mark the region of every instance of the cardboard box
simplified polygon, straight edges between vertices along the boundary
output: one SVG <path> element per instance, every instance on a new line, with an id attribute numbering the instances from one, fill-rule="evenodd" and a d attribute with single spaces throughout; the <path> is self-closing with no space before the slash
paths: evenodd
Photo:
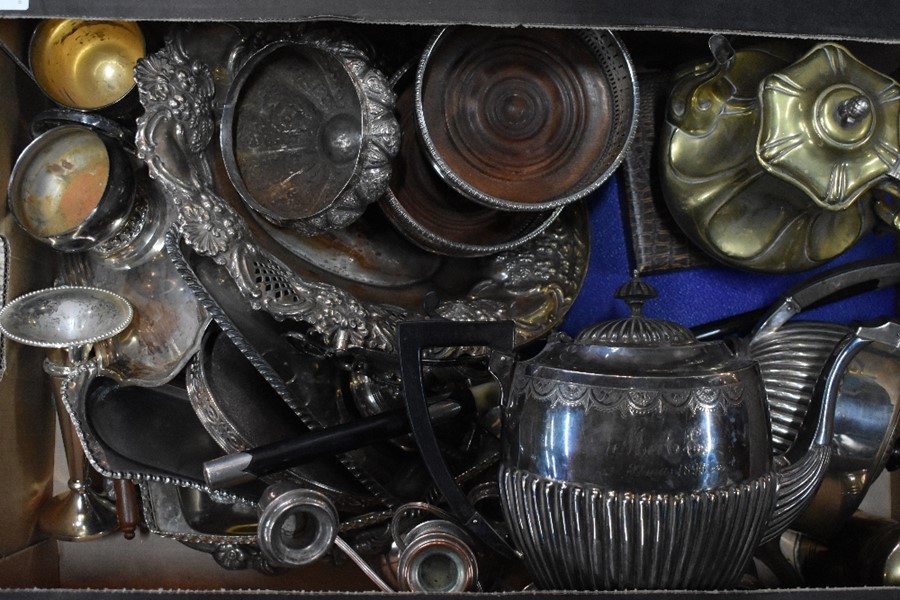
<path id="1" fill-rule="evenodd" d="M 890 74 L 900 70 L 896 24 L 900 22 L 900 4 L 880 0 L 863 5 L 832 2 L 820 7 L 769 0 L 749 3 L 691 2 L 640 0 L 630 2 L 528 1 L 513 3 L 467 0 L 445 3 L 400 0 L 377 3 L 346 0 L 293 3 L 267 0 L 252 3 L 164 0 L 157 2 L 38 0 L 9 0 L 0 3 L 0 38 L 21 59 L 34 19 L 62 16 L 139 20 L 148 22 L 209 20 L 288 21 L 323 19 L 366 24 L 373 28 L 403 25 L 415 28 L 461 22 L 497 26 L 609 27 L 622 30 L 626 44 L 641 65 L 672 64 L 703 47 L 708 32 L 734 32 L 740 36 L 755 36 L 846 40 L 861 59 Z M 146 589 L 164 593 L 179 590 L 265 590 L 241 593 L 242 597 L 268 596 L 270 591 L 351 592 L 375 590 L 369 581 L 351 565 L 320 565 L 276 575 L 263 575 L 250 571 L 225 571 L 206 555 L 174 541 L 144 533 L 129 542 L 116 535 L 95 542 L 57 543 L 42 536 L 35 525 L 41 503 L 58 490 L 64 477 L 56 437 L 56 420 L 42 368 L 43 352 L 7 342 L 5 348 L 6 371 L 0 382 L 0 581 L 1 597 L 84 597 L 125 595 L 125 590 Z M 28 141 L 27 123 L 43 102 L 30 82 L 12 61 L 0 57 L 0 181 L 5 185 L 16 156 Z M 53 283 L 52 252 L 24 235 L 2 205 L 0 232 L 10 243 L 7 300 Z M 590 595 L 596 597 L 662 598 L 733 597 L 767 598 L 896 598 L 900 589 L 820 590 L 741 592 L 674 592 Z M 127 593 L 130 600 L 144 596 L 144 592 Z M 529 598 L 552 594 L 524 593 Z"/>

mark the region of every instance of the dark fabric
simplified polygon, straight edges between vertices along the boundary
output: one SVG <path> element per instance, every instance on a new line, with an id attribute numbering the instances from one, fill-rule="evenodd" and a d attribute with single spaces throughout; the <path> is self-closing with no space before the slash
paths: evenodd
<path id="1" fill-rule="evenodd" d="M 746 272 L 723 266 L 716 266 L 641 276 L 657 288 L 660 297 L 647 303 L 644 314 L 651 317 L 668 319 L 690 327 L 771 305 L 787 290 L 816 273 L 856 260 L 892 254 L 895 250 L 895 235 L 871 233 L 845 253 L 825 265 L 805 273 L 781 275 Z M 613 297 L 616 288 L 632 277 L 619 181 L 614 177 L 589 199 L 592 242 L 591 256 L 587 276 L 579 295 L 564 321 L 562 329 L 572 335 L 597 321 L 627 316 L 627 306 Z M 863 294 L 801 313 L 802 318 L 845 323 L 856 320 L 867 320 L 896 314 L 896 288 L 888 288 Z"/>

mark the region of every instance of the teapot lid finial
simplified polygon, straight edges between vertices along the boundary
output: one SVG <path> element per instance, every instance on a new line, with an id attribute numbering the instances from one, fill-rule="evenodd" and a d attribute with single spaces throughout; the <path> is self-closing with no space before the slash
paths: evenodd
<path id="1" fill-rule="evenodd" d="M 642 280 L 635 271 L 631 280 L 619 287 L 614 295 L 628 304 L 632 314 L 626 318 L 603 322 L 583 330 L 576 338 L 576 342 L 586 344 L 641 346 L 669 346 L 693 344 L 696 340 L 690 330 L 679 324 L 664 320 L 650 319 L 643 316 L 643 305 L 647 301 L 657 297 L 658 293 L 654 286 Z"/>
<path id="2" fill-rule="evenodd" d="M 638 272 L 634 271 L 631 280 L 617 288 L 614 296 L 618 299 L 623 300 L 630 308 L 632 317 L 641 317 L 644 303 L 658 296 L 657 290 L 650 284 L 640 279 Z"/>

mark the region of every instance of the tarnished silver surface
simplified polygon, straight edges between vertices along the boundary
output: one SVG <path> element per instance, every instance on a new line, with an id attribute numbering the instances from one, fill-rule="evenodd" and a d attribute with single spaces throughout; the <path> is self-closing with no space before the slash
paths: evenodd
<path id="1" fill-rule="evenodd" d="M 51 129 L 35 138 L 18 156 L 9 180 L 8 203 L 11 213 L 22 228 L 36 239 L 60 251 L 77 252 L 90 249 L 112 237 L 125 223 L 132 209 L 135 184 L 132 163 L 119 142 L 83 125 L 70 123 Z"/>
<path id="2" fill-rule="evenodd" d="M 305 433 L 352 423 L 358 414 L 364 416 L 399 407 L 399 381 L 389 381 L 391 370 L 396 368 L 395 359 L 390 355 L 373 354 L 355 357 L 381 379 L 379 383 L 369 382 L 371 392 L 378 392 L 382 403 L 378 406 L 352 406 L 359 391 L 337 357 L 322 356 L 323 350 L 306 343 L 299 323 L 277 321 L 271 314 L 249 308 L 226 270 L 212 261 L 190 253 L 186 257 L 170 235 L 170 255 L 195 295 L 243 357 L 238 363 L 233 356 L 224 368 L 222 354 L 218 359 L 204 358 L 204 384 L 189 387 L 195 401 L 201 388 L 216 389 L 209 401 L 195 403 L 209 430 L 226 450 L 233 453 Z M 355 505 L 377 503 L 381 506 L 393 506 L 426 494 L 431 482 L 414 447 L 385 441 L 338 453 L 334 467 L 340 472 L 347 470 L 366 490 L 367 498 L 356 497 Z M 450 366 L 433 377 L 449 386 L 464 378 L 457 367 Z M 270 387 L 277 395 L 280 407 L 262 401 Z M 455 467 L 466 470 L 485 467 L 478 461 L 475 465 L 455 460 Z M 350 498 L 336 498 L 331 490 L 332 498 L 339 506 L 344 506 Z M 237 439 L 233 436 L 237 429 L 243 432 Z M 347 387 L 351 388 L 351 398 L 344 393 Z M 244 396 L 257 392 L 252 401 Z M 312 480 L 322 482 L 321 476 Z"/>
<path id="3" fill-rule="evenodd" d="M 69 254 L 62 257 L 63 276 L 68 282 L 89 284 L 116 290 L 133 305 L 137 318 L 123 332 L 96 345 L 96 351 L 102 359 L 105 371 L 128 383 L 147 386 L 156 386 L 166 383 L 179 373 L 199 348 L 210 318 L 203 307 L 199 304 L 166 255 L 157 248 L 132 266 L 124 268 L 114 260 L 110 262 L 96 252 Z M 157 239 L 157 247 L 163 240 Z"/>
<path id="4" fill-rule="evenodd" d="M 570 589 L 709 588 L 733 586 L 756 546 L 781 533 L 810 501 L 829 460 L 833 399 L 827 398 L 810 411 L 810 435 L 779 460 L 773 461 L 763 380 L 756 363 L 721 342 L 698 342 L 682 325 L 643 318 L 642 305 L 656 290 L 635 279 L 616 293 L 631 306 L 632 316 L 588 327 L 572 341 L 561 337 L 551 340 L 539 355 L 517 364 L 498 359 L 491 363 L 506 390 L 500 496 L 512 536 L 541 587 Z"/>
<path id="5" fill-rule="evenodd" d="M 88 139 L 108 158 L 109 174 L 97 206 L 87 215 L 81 214 L 70 197 L 78 197 L 86 183 L 71 183 L 56 192 L 64 206 L 51 210 L 55 200 L 40 210 L 63 214 L 54 217 L 45 231 L 32 222 L 29 233 L 56 248 L 67 251 L 60 255 L 62 281 L 71 285 L 109 289 L 121 294 L 134 308 L 136 316 L 125 332 L 96 344 L 96 350 L 102 357 L 107 371 L 128 382 L 147 386 L 162 385 L 176 375 L 198 347 L 209 318 L 198 304 L 162 251 L 165 233 L 176 213 L 155 184 L 135 175 L 133 165 L 119 142 L 93 132 L 88 126 L 68 124 L 50 129 L 34 142 L 35 152 L 57 140 Z M 55 178 L 63 180 L 86 176 L 95 178 L 103 174 L 86 168 L 87 176 L 74 169 L 63 178 L 58 172 Z M 28 182 L 26 164 L 17 190 Z M 65 163 L 65 157 L 56 156 L 57 160 Z M 51 234 L 55 227 L 63 228 Z"/>
<path id="6" fill-rule="evenodd" d="M 333 548 L 340 549 L 383 593 L 396 591 L 389 587 L 353 546 L 340 537 L 337 511 L 329 499 L 322 494 L 311 490 L 293 487 L 285 482 L 268 486 L 259 502 L 260 510 L 258 540 L 261 553 L 270 564 L 283 567 L 296 567 L 310 564 L 320 559 Z"/>
<path id="7" fill-rule="evenodd" d="M 142 513 L 146 524 L 151 533 L 187 542 L 215 544 L 256 544 L 257 510 L 255 505 L 244 501 L 226 502 L 213 500 L 210 496 L 195 488 L 178 486 L 160 481 L 145 481 L 140 484 Z"/>
<path id="8" fill-rule="evenodd" d="M 328 498 L 322 494 L 311 490 L 295 487 L 288 483 L 279 483 L 267 487 L 259 503 L 259 544 L 263 553 L 272 564 L 284 567 L 296 567 L 310 564 L 322 558 L 332 547 L 338 532 L 338 511 Z"/>
<path id="9" fill-rule="evenodd" d="M 121 296 L 105 289 L 76 286 L 61 286 L 30 292 L 15 299 L 0 310 L 0 330 L 12 340 L 26 345 L 48 348 L 72 348 L 92 344 L 116 335 L 127 327 L 134 314 L 131 304 Z"/>
<path id="10" fill-rule="evenodd" d="M 614 32 L 600 29 L 565 30 L 516 28 L 497 29 L 457 26 L 441 29 L 431 38 L 420 59 L 415 82 L 415 111 L 421 142 L 431 163 L 449 185 L 477 203 L 508 210 L 546 210 L 570 203 L 599 188 L 617 168 L 634 136 L 637 122 L 637 84 L 631 57 Z"/>
<path id="11" fill-rule="evenodd" d="M 120 385 L 113 380 L 97 381 L 105 375 L 99 360 L 95 358 L 76 367 L 66 376 L 61 385 L 61 400 L 70 416 L 78 437 L 90 463 L 102 476 L 115 479 L 131 479 L 138 483 L 152 481 L 197 489 L 227 501 L 256 501 L 259 491 L 241 496 L 246 490 L 212 492 L 204 484 L 201 471 L 202 461 L 222 454 L 202 428 L 191 410 L 187 398 L 170 389 L 133 387 L 143 393 L 162 394 L 155 400 L 158 419 L 164 420 L 165 437 L 151 429 L 145 412 L 141 420 L 125 415 L 121 421 L 129 426 L 125 428 L 110 427 L 119 437 L 130 436 L 126 443 L 111 447 L 97 431 L 95 423 L 98 416 L 92 386 L 103 385 L 109 390 L 116 390 Z M 188 410 L 176 413 L 179 406 Z"/>
<path id="12" fill-rule="evenodd" d="M 146 180 L 140 180 L 135 187 L 133 207 L 126 221 L 114 235 L 93 247 L 91 251 L 96 258 L 113 269 L 133 269 L 152 259 L 161 252 L 166 228 L 171 224 L 170 214 L 164 198 L 148 186 Z"/>
<path id="13" fill-rule="evenodd" d="M 737 484 L 693 492 L 655 492 L 621 491 L 604 486 L 555 480 L 503 465 L 500 477 L 502 494 L 509 507 L 507 515 L 515 544 L 525 553 L 530 570 L 541 587 L 556 589 L 706 589 L 731 587 L 742 572 L 755 548 L 776 493 L 774 477 L 769 474 Z"/>
<path id="14" fill-rule="evenodd" d="M 193 549 L 210 554 L 217 564 L 227 570 L 253 569 L 268 574 L 274 573 L 275 569 L 262 555 L 258 547 L 257 528 L 257 504 L 243 501 L 225 502 L 220 498 L 215 500 L 200 490 L 158 481 L 145 481 L 140 485 L 142 514 L 147 528 L 151 533 L 176 540 Z"/>
<path id="15" fill-rule="evenodd" d="M 451 516 L 438 507 L 423 502 L 413 502 L 400 507 L 395 511 L 391 524 L 393 543 L 388 554 L 384 570 L 401 591 L 424 593 L 457 593 L 479 589 L 477 559 L 471 547 L 472 542 L 465 530 L 452 520 Z M 418 515 L 418 522 L 401 533 L 401 525 L 409 515 Z"/>
<path id="16" fill-rule="evenodd" d="M 257 231 L 219 192 L 220 186 L 214 179 L 210 144 L 216 128 L 211 109 L 214 87 L 207 66 L 185 54 L 185 50 L 173 43 L 139 63 L 135 73 L 145 114 L 138 120 L 137 151 L 176 208 L 179 233 L 194 252 L 225 267 L 249 305 L 277 317 L 302 321 L 330 348 L 339 351 L 355 348 L 394 351 L 397 324 L 420 309 L 399 307 L 386 301 L 360 298 L 358 286 L 347 286 L 309 275 L 311 264 L 302 269 L 288 267 L 281 244 L 263 247 Z M 580 288 L 589 251 L 586 221 L 582 212 L 559 218 L 547 232 L 515 252 L 504 253 L 478 265 L 482 278 L 470 282 L 469 292 L 439 303 L 436 313 L 452 319 L 483 319 L 512 318 L 518 324 L 520 340 L 525 342 L 545 333 L 562 318 Z M 471 262 L 461 272 L 474 271 Z"/>
<path id="17" fill-rule="evenodd" d="M 0 310 L 0 330 L 9 338 L 25 345 L 49 348 L 43 369 L 50 379 L 68 474 L 67 489 L 41 504 L 38 528 L 45 534 L 59 541 L 82 541 L 96 539 L 114 531 L 118 526 L 114 507 L 92 487 L 90 470 L 85 452 L 77 439 L 77 426 L 70 417 L 63 398 L 62 383 L 71 372 L 91 360 L 93 345 L 122 331 L 131 321 L 134 313 L 130 304 L 122 297 L 106 290 L 88 287 L 62 286 L 38 290 L 21 296 Z"/>
<path id="18" fill-rule="evenodd" d="M 835 407 L 834 434 L 831 440 L 832 456 L 820 487 L 809 506 L 792 527 L 822 540 L 834 538 L 860 505 L 870 487 L 884 470 L 896 449 L 900 416 L 900 322 L 888 321 L 881 325 L 850 330 L 835 346 L 825 365 L 826 370 L 816 392 L 827 399 L 832 396 Z"/>
<path id="19" fill-rule="evenodd" d="M 384 76 L 370 64 L 371 60 L 359 47 L 331 32 L 311 30 L 296 38 L 268 44 L 248 57 L 235 74 L 223 108 L 220 133 L 221 150 L 228 175 L 241 197 L 258 213 L 274 223 L 311 235 L 344 227 L 361 216 L 367 206 L 382 195 L 391 171 L 391 163 L 399 147 L 400 130 L 393 112 L 395 98 Z"/>
<path id="20" fill-rule="evenodd" d="M 771 435 L 773 450 L 776 454 L 783 454 L 796 439 L 803 424 L 804 417 L 813 399 L 814 390 L 827 360 L 840 340 L 846 336 L 848 330 L 845 326 L 819 322 L 813 323 L 798 321 L 786 324 L 775 331 L 751 339 L 748 348 L 751 357 L 759 363 L 765 386 L 769 412 L 772 424 Z"/>
<path id="21" fill-rule="evenodd" d="M 389 185 L 378 204 L 392 225 L 408 239 L 422 248 L 442 255 L 462 257 L 486 256 L 518 247 L 540 234 L 559 214 L 562 208 L 546 211 L 502 211 L 479 205 L 460 194 L 450 187 L 428 161 L 421 146 L 415 116 L 413 101 L 414 72 L 409 62 L 391 77 L 391 84 L 398 96 L 396 110 L 402 134 L 400 149 L 393 168 Z"/>
<path id="22" fill-rule="evenodd" d="M 827 394 L 806 415 L 815 426 L 784 455 L 773 460 L 763 382 L 757 364 L 724 342 L 700 342 L 682 325 L 642 317 L 642 304 L 657 294 L 654 288 L 636 278 L 615 293 L 631 306 L 631 317 L 598 323 L 582 331 L 574 340 L 562 335 L 553 336 L 536 356 L 517 362 L 503 345 L 510 323 L 481 324 L 425 321 L 403 324 L 401 358 L 409 407 L 421 405 L 421 347 L 459 343 L 497 344 L 489 364 L 501 387 L 503 416 L 500 494 L 503 511 L 512 538 L 541 587 L 569 589 L 634 589 L 726 587 L 734 584 L 754 548 L 782 533 L 810 501 L 829 461 L 834 398 Z M 481 518 L 468 506 L 468 527 L 487 541 Z"/>
<path id="23" fill-rule="evenodd" d="M 894 256 L 845 265 L 815 277 L 789 291 L 760 318 L 746 344 L 748 354 L 759 362 L 766 389 L 772 424 L 771 438 L 777 454 L 793 453 L 792 444 L 804 445 L 813 437 L 816 419 L 806 417 L 807 412 L 821 410 L 822 405 L 834 405 L 833 430 L 829 442 L 831 457 L 821 483 L 809 504 L 791 527 L 822 540 L 831 538 L 858 508 L 872 483 L 883 471 L 895 449 L 900 412 L 897 394 L 900 327 L 894 319 L 861 327 L 806 320 L 790 321 L 806 308 L 852 290 L 895 285 L 900 275 L 900 265 Z"/>
<path id="24" fill-rule="evenodd" d="M 247 353 L 252 351 L 242 338 L 211 330 L 203 348 L 186 372 L 188 394 L 195 412 L 206 430 L 226 453 L 241 452 L 262 445 L 300 436 L 321 426 L 313 422 L 308 424 L 293 412 L 280 393 L 285 391 L 285 384 L 270 366 L 257 370 L 265 360 L 257 354 L 254 365 Z M 357 474 L 353 465 L 335 458 L 317 460 L 266 478 L 270 482 L 286 480 L 326 493 L 342 508 L 358 509 L 384 505 L 385 492 L 374 493 L 360 486 L 357 481 L 369 482 L 362 474 Z M 316 362 L 312 357 L 293 361 L 296 379 L 294 390 L 302 390 L 299 400 L 314 405 L 335 403 L 335 373 L 329 364 Z M 278 362 L 278 368 L 284 368 L 288 363 Z"/>

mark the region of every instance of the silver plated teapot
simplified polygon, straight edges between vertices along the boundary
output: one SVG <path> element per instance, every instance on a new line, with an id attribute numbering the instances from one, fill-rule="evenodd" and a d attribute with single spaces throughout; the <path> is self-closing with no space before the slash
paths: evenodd
<path id="1" fill-rule="evenodd" d="M 643 303 L 657 294 L 651 286 L 635 278 L 616 293 L 631 306 L 632 316 L 591 326 L 573 338 L 557 333 L 535 357 L 517 362 L 510 352 L 494 349 L 489 363 L 502 388 L 502 457 L 499 479 L 505 526 L 539 586 L 556 589 L 709 589 L 734 586 L 756 547 L 782 533 L 810 500 L 828 464 L 833 408 L 826 403 L 813 408 L 807 417 L 817 424 L 782 457 L 773 459 L 764 386 L 757 363 L 722 341 L 700 342 L 684 326 L 642 316 Z M 434 322 L 407 323 L 401 330 L 401 363 L 409 407 L 418 403 L 409 397 L 420 386 L 421 346 L 491 343 L 492 331 L 507 335 L 500 323 Z M 474 530 L 483 529 L 484 519 L 476 513 L 460 515 Z"/>

